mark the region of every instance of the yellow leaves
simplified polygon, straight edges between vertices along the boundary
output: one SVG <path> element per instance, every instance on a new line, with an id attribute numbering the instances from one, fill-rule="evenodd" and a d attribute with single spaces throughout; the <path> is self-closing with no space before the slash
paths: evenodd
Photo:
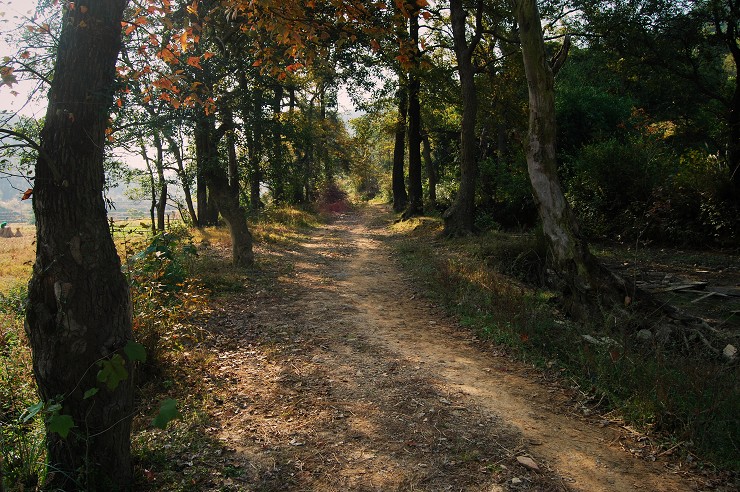
<path id="1" fill-rule="evenodd" d="M 86 14 L 88 11 L 88 7 L 84 5 L 82 5 L 79 10 L 82 14 Z"/>
<path id="2" fill-rule="evenodd" d="M 254 67 L 260 67 L 262 65 L 263 61 L 262 59 L 258 59 L 254 61 L 252 65 Z"/>
<path id="3" fill-rule="evenodd" d="M 187 51 L 188 45 L 188 35 L 187 31 L 184 31 L 179 37 L 179 41 L 183 52 Z"/>
<path id="4" fill-rule="evenodd" d="M 187 62 L 188 65 L 202 70 L 202 66 L 200 64 L 200 57 L 196 56 L 190 56 L 192 57 L 188 57 Z"/>
<path id="5" fill-rule="evenodd" d="M 172 51 L 169 46 L 164 48 L 157 53 L 157 57 L 163 60 L 164 62 L 175 65 L 179 64 L 179 60 L 173 51 Z"/>
<path id="6" fill-rule="evenodd" d="M 20 58 L 23 59 L 28 59 L 32 56 L 31 55 L 29 51 L 24 51 L 26 52 L 21 53 Z"/>
<path id="7" fill-rule="evenodd" d="M 164 90 L 168 90 L 175 93 L 179 92 L 178 88 L 175 85 L 171 79 L 167 77 L 162 77 L 151 84 L 156 88 Z"/>
<path id="8" fill-rule="evenodd" d="M 202 55 L 202 59 L 205 60 L 207 60 L 215 56 L 215 54 L 211 52 L 207 51 Z"/>
<path id="9" fill-rule="evenodd" d="M 187 12 L 193 15 L 197 16 L 198 14 L 198 0 L 194 0 L 192 4 L 186 7 Z"/>

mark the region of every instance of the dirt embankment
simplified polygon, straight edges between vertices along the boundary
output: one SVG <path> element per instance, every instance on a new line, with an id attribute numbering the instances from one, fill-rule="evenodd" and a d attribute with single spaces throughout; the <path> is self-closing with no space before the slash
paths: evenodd
<path id="1" fill-rule="evenodd" d="M 625 450 L 620 439 L 624 431 L 606 420 L 588 419 L 570 411 L 568 390 L 544 380 L 539 373 L 486 349 L 438 308 L 415 296 L 411 281 L 398 268 L 386 243 L 387 229 L 373 226 L 380 211 L 372 208 L 359 213 L 346 215 L 322 228 L 293 250 L 278 251 L 274 260 L 295 264 L 278 277 L 275 287 L 223 300 L 212 321 L 218 360 L 209 376 L 223 389 L 213 413 L 217 424 L 209 430 L 231 450 L 224 458 L 232 472 L 213 485 L 219 490 L 372 491 L 412 490 L 433 491 L 570 490 L 587 491 L 676 491 L 701 489 L 700 483 L 687 480 L 672 464 L 640 460 Z"/>

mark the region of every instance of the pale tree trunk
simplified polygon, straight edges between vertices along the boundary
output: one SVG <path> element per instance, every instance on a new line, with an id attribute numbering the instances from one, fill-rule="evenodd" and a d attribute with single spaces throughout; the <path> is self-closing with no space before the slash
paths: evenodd
<path id="1" fill-rule="evenodd" d="M 625 291 L 625 285 L 603 268 L 590 254 L 587 243 L 580 233 L 576 219 L 564 196 L 557 174 L 556 151 L 556 136 L 553 71 L 547 60 L 539 14 L 535 0 L 518 0 L 513 3 L 518 24 L 522 52 L 529 93 L 529 134 L 526 154 L 529 174 L 538 211 L 556 270 L 561 279 L 565 304 L 571 314 L 579 318 L 589 317 L 600 300 L 607 300 L 612 303 L 623 302 L 628 295 Z M 556 64 L 561 65 L 565 56 L 556 60 Z"/>
<path id="2" fill-rule="evenodd" d="M 477 4 L 475 32 L 470 42 L 467 41 L 467 12 L 464 8 L 462 0 L 451 0 L 450 4 L 453 39 L 460 80 L 463 111 L 462 116 L 460 148 L 460 182 L 458 192 L 452 206 L 444 213 L 445 235 L 461 235 L 470 234 L 474 228 L 475 197 L 478 169 L 476 150 L 475 127 L 478 105 L 475 83 L 475 68 L 472 61 L 473 53 L 482 36 L 482 14 L 483 2 L 478 0 Z"/>
<path id="3" fill-rule="evenodd" d="M 128 490 L 133 482 L 130 451 L 130 430 L 133 411 L 133 367 L 127 362 L 128 377 L 112 390 L 103 387 L 92 397 L 84 399 L 85 392 L 97 387 L 98 363 L 119 355 L 131 337 L 132 318 L 129 291 L 109 229 L 102 192 L 104 183 L 103 152 L 107 122 L 114 88 L 116 59 L 121 45 L 121 20 L 126 0 L 82 0 L 64 14 L 45 123 L 41 135 L 41 151 L 36 166 L 33 206 L 37 223 L 36 256 L 26 312 L 26 328 L 32 349 L 34 370 L 41 398 L 46 402 L 55 401 L 62 405 L 61 414 L 71 416 L 75 425 L 65 439 L 53 431 L 47 431 L 47 490 Z"/>

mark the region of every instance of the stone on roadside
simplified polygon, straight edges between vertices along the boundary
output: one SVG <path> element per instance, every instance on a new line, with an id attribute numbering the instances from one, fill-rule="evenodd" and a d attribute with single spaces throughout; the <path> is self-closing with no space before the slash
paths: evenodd
<path id="1" fill-rule="evenodd" d="M 539 468 L 535 461 L 531 458 L 527 456 L 517 456 L 517 461 L 523 466 L 531 470 L 538 471 L 539 471 Z"/>

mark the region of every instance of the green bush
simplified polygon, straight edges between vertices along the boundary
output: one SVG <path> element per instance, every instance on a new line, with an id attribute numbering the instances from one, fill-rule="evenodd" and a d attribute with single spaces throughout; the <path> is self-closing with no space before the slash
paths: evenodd
<path id="1" fill-rule="evenodd" d="M 737 241 L 739 212 L 732 197 L 729 173 L 722 160 L 705 152 L 689 151 L 680 156 L 676 155 L 660 133 L 665 131 L 651 124 L 645 135 L 634 134 L 625 139 L 613 138 L 584 145 L 575 155 L 565 159 L 563 173 L 567 197 L 580 219 L 584 233 L 593 238 L 615 237 L 622 240 L 646 240 L 679 244 L 730 244 Z"/>
<path id="2" fill-rule="evenodd" d="M 31 351 L 23 329 L 22 315 L 26 299 L 26 286 L 18 286 L 10 290 L 9 294 L 0 296 L 0 476 L 7 491 L 33 490 L 42 482 L 45 471 L 45 439 L 43 422 L 40 416 L 25 418 L 26 409 L 38 401 L 36 385 L 32 375 Z"/>
<path id="3" fill-rule="evenodd" d="M 149 365 L 157 363 L 159 354 L 182 348 L 188 342 L 198 338 L 197 330 L 188 322 L 190 313 L 204 311 L 208 293 L 200 283 L 191 277 L 190 273 L 197 251 L 188 232 L 184 230 L 177 233 L 162 233 L 153 237 L 149 245 L 142 251 L 130 257 L 127 261 L 134 315 L 133 324 L 134 338 L 147 349 Z"/>

